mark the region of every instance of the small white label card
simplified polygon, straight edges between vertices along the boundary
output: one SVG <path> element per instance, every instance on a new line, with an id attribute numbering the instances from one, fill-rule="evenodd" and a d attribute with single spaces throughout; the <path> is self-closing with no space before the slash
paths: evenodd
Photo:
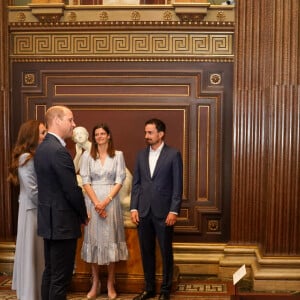
<path id="1" fill-rule="evenodd" d="M 233 284 L 236 285 L 236 283 L 237 283 L 245 276 L 247 272 L 246 273 L 246 268 L 245 264 L 237 270 L 233 275 Z"/>

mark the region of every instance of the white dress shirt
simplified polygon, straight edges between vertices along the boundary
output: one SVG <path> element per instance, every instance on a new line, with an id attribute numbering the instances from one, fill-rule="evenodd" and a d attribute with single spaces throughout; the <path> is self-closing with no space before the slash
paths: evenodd
<path id="1" fill-rule="evenodd" d="M 151 145 L 150 147 L 149 156 L 149 165 L 151 177 L 153 176 L 153 173 L 158 159 L 162 149 L 164 145 L 164 143 L 162 143 L 156 150 L 152 149 Z"/>

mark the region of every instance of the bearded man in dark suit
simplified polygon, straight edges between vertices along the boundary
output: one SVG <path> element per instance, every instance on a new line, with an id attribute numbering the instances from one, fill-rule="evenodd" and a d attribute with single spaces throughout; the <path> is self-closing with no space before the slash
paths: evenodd
<path id="1" fill-rule="evenodd" d="M 160 248 L 163 266 L 163 279 L 160 292 L 159 300 L 166 300 L 170 299 L 170 295 L 173 275 L 173 251 L 172 247 L 173 231 L 181 205 L 182 197 L 182 158 L 180 152 L 164 143 L 165 132 L 166 128 L 164 122 L 158 119 L 151 119 L 145 123 L 145 139 L 148 144 L 147 148 L 139 152 L 137 158 L 133 176 L 131 200 L 130 211 L 131 209 L 131 219 L 137 226 L 145 279 L 145 290 L 140 294 L 132 299 L 137 300 L 143 300 L 155 297 L 155 243 L 157 238 Z"/>
<path id="2" fill-rule="evenodd" d="M 34 161 L 38 184 L 38 234 L 44 238 L 45 269 L 43 273 L 42 284 L 42 300 L 65 300 L 69 283 L 71 282 L 75 259 L 77 239 L 81 236 L 81 224 L 87 224 L 88 218 L 82 191 L 78 186 L 72 157 L 66 147 L 65 139 L 72 137 L 73 130 L 75 126 L 72 111 L 64 106 L 52 106 L 47 111 L 45 116 L 48 132 L 44 140 L 38 147 L 35 154 Z"/>

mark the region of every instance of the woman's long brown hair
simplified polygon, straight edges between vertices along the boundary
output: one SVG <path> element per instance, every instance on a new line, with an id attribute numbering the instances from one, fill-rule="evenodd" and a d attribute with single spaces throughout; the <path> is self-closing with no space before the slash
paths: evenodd
<path id="1" fill-rule="evenodd" d="M 19 185 L 18 172 L 18 168 L 27 164 L 28 161 L 34 156 L 36 148 L 37 148 L 39 140 L 39 126 L 42 122 L 35 120 L 29 120 L 22 124 L 19 130 L 17 140 L 13 149 L 12 154 L 11 163 L 9 169 L 8 181 L 15 185 Z M 19 162 L 19 157 L 24 153 L 29 153 L 29 154 L 25 161 L 20 165 Z"/>
<path id="2" fill-rule="evenodd" d="M 95 161 L 98 157 L 98 145 L 95 139 L 95 131 L 98 129 L 102 128 L 110 137 L 110 138 L 108 141 L 108 147 L 107 152 L 110 158 L 115 156 L 115 150 L 112 135 L 111 131 L 108 126 L 107 124 L 103 123 L 95 126 L 92 131 L 92 139 L 91 152 L 90 150 L 91 155 L 94 159 Z"/>

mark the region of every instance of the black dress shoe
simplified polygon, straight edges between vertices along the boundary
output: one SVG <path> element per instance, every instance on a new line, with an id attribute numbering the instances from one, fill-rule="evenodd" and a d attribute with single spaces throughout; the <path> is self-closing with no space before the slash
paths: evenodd
<path id="1" fill-rule="evenodd" d="M 134 300 L 143 300 L 155 297 L 155 292 L 147 291 L 145 291 L 143 292 L 137 296 L 132 299 Z"/>
<path id="2" fill-rule="evenodd" d="M 168 293 L 162 293 L 164 292 L 160 293 L 160 295 L 158 299 L 161 300 L 169 300 L 170 298 L 170 294 Z"/>

